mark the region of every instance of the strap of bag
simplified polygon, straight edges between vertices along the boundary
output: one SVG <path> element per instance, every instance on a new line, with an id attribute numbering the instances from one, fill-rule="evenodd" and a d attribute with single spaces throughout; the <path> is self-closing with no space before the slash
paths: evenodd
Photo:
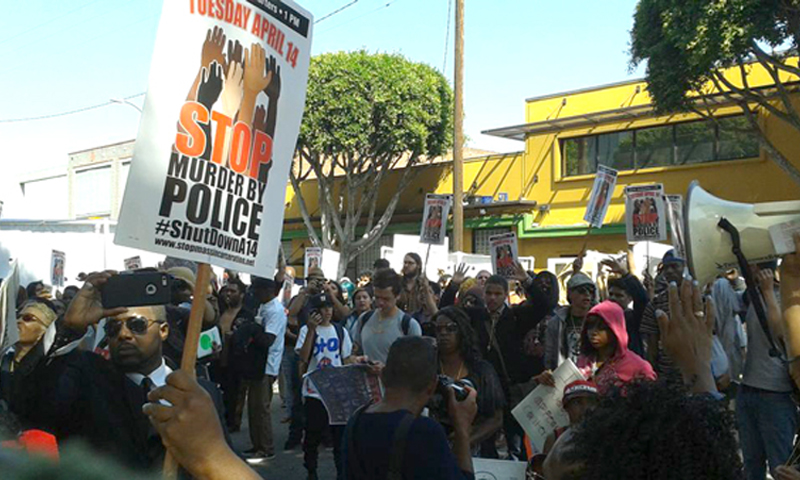
<path id="1" fill-rule="evenodd" d="M 410 323 L 412 318 L 408 313 L 404 313 L 401 324 L 402 331 L 404 336 L 408 336 L 409 331 L 410 327 Z"/>
<path id="2" fill-rule="evenodd" d="M 409 413 L 403 419 L 399 425 L 393 436 L 393 442 L 387 478 L 387 480 L 402 480 L 402 473 L 403 463 L 408 435 L 410 429 L 415 419 L 413 415 Z"/>
<path id="3" fill-rule="evenodd" d="M 363 317 L 360 323 L 359 330 L 359 334 L 363 334 L 363 329 L 366 324 L 372 317 L 375 314 L 375 310 L 371 310 L 363 315 Z"/>
<path id="4" fill-rule="evenodd" d="M 345 436 L 347 443 L 348 456 L 347 461 L 349 474 L 349 478 L 353 480 L 365 480 L 368 478 L 364 470 L 359 462 L 359 458 L 356 452 L 355 437 L 355 433 L 357 426 L 363 412 L 371 405 L 369 403 L 356 410 L 351 420 L 348 424 L 345 431 Z"/>

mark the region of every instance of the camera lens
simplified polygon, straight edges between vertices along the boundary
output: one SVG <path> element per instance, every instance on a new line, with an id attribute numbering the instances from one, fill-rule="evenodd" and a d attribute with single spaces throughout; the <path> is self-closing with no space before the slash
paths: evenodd
<path id="1" fill-rule="evenodd" d="M 157 289 L 156 285 L 152 284 L 147 284 L 145 288 L 145 293 L 148 295 L 153 295 L 156 293 Z"/>

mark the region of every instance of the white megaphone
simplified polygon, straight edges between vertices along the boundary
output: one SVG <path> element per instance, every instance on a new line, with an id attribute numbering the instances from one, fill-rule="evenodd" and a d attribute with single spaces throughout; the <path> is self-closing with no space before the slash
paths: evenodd
<path id="1" fill-rule="evenodd" d="M 685 241 L 688 265 L 693 277 L 702 285 L 712 281 L 720 273 L 733 268 L 739 268 L 737 258 L 732 251 L 733 244 L 730 234 L 719 226 L 719 222 L 724 218 L 738 230 L 741 242 L 742 253 L 750 264 L 773 260 L 778 257 L 769 232 L 769 226 L 800 219 L 800 201 L 792 201 L 751 204 L 740 203 L 723 200 L 712 195 L 700 187 L 698 181 L 693 181 L 689 188 L 684 212 L 685 224 Z"/>

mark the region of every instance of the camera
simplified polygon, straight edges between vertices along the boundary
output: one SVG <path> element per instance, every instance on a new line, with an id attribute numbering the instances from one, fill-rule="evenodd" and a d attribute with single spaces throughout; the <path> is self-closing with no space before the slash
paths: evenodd
<path id="1" fill-rule="evenodd" d="M 442 396 L 445 400 L 446 405 L 447 391 L 448 388 L 453 390 L 455 395 L 455 399 L 460 402 L 465 400 L 468 396 L 469 393 L 466 387 L 474 389 L 475 388 L 471 381 L 467 379 L 462 379 L 457 381 L 448 376 L 440 374 L 437 379 L 437 384 L 436 393 Z"/>
<path id="2" fill-rule="evenodd" d="M 466 387 L 475 388 L 472 382 L 466 379 L 456 380 L 448 376 L 440 374 L 437 378 L 437 384 L 436 389 L 427 406 L 429 410 L 430 417 L 445 427 L 446 431 L 451 428 L 448 410 L 448 389 L 453 390 L 456 401 L 461 402 L 468 398 L 469 392 Z"/>

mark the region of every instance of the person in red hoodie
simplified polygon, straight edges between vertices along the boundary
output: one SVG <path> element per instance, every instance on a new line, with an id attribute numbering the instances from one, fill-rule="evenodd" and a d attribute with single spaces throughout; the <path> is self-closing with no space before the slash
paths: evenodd
<path id="1" fill-rule="evenodd" d="M 619 305 L 611 301 L 605 301 L 593 307 L 589 312 L 583 324 L 581 335 L 581 354 L 578 360 L 578 367 L 587 378 L 591 378 L 596 384 L 601 396 L 614 387 L 621 387 L 636 379 L 656 380 L 656 374 L 650 364 L 628 348 L 628 337 L 623 310 Z"/>

